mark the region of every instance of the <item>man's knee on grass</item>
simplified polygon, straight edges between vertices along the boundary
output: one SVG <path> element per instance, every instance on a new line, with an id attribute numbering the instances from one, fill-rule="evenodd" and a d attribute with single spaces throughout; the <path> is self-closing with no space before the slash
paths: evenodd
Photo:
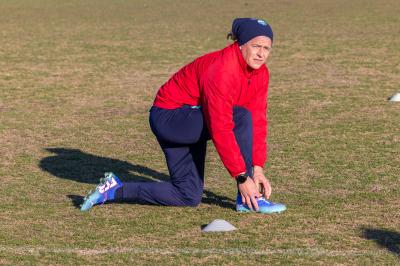
<path id="1" fill-rule="evenodd" d="M 183 197 L 183 200 L 184 206 L 191 207 L 197 207 L 201 202 L 202 197 L 202 193 L 198 193 L 200 194 L 194 194 L 186 196 Z"/>

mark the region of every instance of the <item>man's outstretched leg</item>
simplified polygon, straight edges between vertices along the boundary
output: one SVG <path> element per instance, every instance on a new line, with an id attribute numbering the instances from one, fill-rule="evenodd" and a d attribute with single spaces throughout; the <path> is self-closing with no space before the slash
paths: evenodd
<path id="1" fill-rule="evenodd" d="M 123 189 L 123 201 L 134 201 L 151 204 L 173 206 L 197 206 L 200 202 L 203 194 L 204 178 L 204 162 L 206 147 L 206 141 L 187 146 L 165 143 L 160 143 L 166 158 L 171 180 L 170 182 L 134 182 L 124 183 Z"/>
<path id="2" fill-rule="evenodd" d="M 193 108 L 189 106 L 184 106 L 177 109 L 169 110 L 153 107 L 150 114 L 150 124 L 153 132 L 156 136 L 165 155 L 166 160 L 170 176 L 170 182 L 134 182 L 124 183 L 122 199 L 128 201 L 135 201 L 152 204 L 174 206 L 196 206 L 200 203 L 203 191 L 204 181 L 204 166 L 208 134 L 203 118 L 201 109 Z"/>
<path id="3" fill-rule="evenodd" d="M 204 124 L 203 117 L 200 109 L 192 108 L 188 105 L 177 109 L 169 110 L 153 107 L 150 114 L 150 124 L 154 133 L 158 140 L 165 155 L 171 180 L 171 182 L 132 182 L 122 183 L 122 187 L 115 192 L 115 196 L 113 200 L 122 201 L 132 201 L 151 204 L 177 206 L 195 206 L 200 203 L 203 191 L 204 181 L 204 166 L 207 142 L 209 138 L 208 132 Z"/>

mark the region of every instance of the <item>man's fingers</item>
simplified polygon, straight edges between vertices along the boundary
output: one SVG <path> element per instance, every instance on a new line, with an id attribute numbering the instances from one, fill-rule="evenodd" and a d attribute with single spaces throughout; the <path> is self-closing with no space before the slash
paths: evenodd
<path id="1" fill-rule="evenodd" d="M 267 181 L 264 186 L 265 188 L 265 189 L 264 193 L 266 198 L 269 199 L 270 196 L 272 191 L 272 190 L 270 185 Z"/>
<path id="2" fill-rule="evenodd" d="M 246 196 L 246 203 L 248 207 L 249 207 L 252 211 L 253 209 L 250 197 L 248 196 Z"/>
<path id="3" fill-rule="evenodd" d="M 263 190 L 263 196 L 267 198 L 268 196 L 269 188 L 268 183 L 264 181 L 263 184 L 262 183 L 264 189 Z"/>
<path id="4" fill-rule="evenodd" d="M 272 191 L 271 188 L 269 188 L 266 194 L 266 198 L 269 199 L 271 195 Z"/>
<path id="5" fill-rule="evenodd" d="M 267 180 L 263 180 L 262 183 L 263 190 L 262 193 L 265 198 L 269 198 L 271 193 L 271 187 L 268 181 Z"/>
<path id="6" fill-rule="evenodd" d="M 252 205 L 253 205 L 255 210 L 258 211 L 259 209 L 257 201 L 257 199 L 253 196 L 252 198 L 251 196 Z"/>

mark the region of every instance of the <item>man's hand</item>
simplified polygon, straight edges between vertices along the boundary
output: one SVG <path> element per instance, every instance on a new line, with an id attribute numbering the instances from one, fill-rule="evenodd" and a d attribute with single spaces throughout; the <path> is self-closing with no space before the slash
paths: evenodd
<path id="1" fill-rule="evenodd" d="M 259 166 L 254 166 L 254 171 L 253 180 L 259 191 L 261 187 L 265 198 L 269 199 L 270 196 L 272 191 L 271 186 L 268 180 L 265 176 L 263 172 L 263 168 Z"/>
<path id="2" fill-rule="evenodd" d="M 246 181 L 242 184 L 238 184 L 238 189 L 242 197 L 242 202 L 246 204 L 251 210 L 255 209 L 257 212 L 259 209 L 257 201 L 257 197 L 260 197 L 261 195 L 258 190 L 257 187 L 252 178 L 248 177 Z"/>

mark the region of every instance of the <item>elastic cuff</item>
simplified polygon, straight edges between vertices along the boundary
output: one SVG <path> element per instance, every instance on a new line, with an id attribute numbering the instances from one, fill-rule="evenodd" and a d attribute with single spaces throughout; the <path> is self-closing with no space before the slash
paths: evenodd
<path id="1" fill-rule="evenodd" d="M 246 174 L 246 171 L 243 171 L 239 172 L 235 174 L 236 173 L 231 174 L 232 177 L 235 181 L 236 179 L 236 177 L 241 174 Z"/>

